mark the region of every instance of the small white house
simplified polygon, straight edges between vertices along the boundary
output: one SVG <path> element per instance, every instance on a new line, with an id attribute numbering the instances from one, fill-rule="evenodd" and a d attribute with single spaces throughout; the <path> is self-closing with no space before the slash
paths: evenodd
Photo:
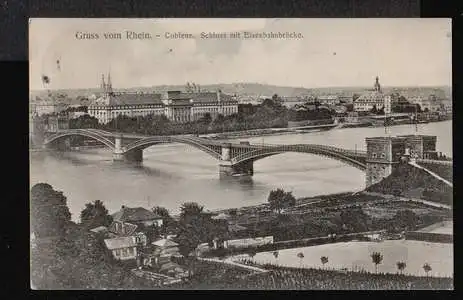
<path id="1" fill-rule="evenodd" d="M 142 233 L 137 233 L 136 235 L 123 237 L 113 238 L 109 239 L 105 239 L 104 242 L 108 250 L 110 250 L 114 258 L 124 260 L 136 259 L 138 254 L 137 251 L 137 246 L 146 246 L 146 236 Z"/>

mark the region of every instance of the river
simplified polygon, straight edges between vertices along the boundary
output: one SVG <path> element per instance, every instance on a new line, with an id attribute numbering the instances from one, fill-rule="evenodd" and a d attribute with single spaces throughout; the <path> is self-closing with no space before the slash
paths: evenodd
<path id="1" fill-rule="evenodd" d="M 142 206 L 148 208 L 155 206 L 165 206 L 173 214 L 177 214 L 181 204 L 185 202 L 198 202 L 210 210 L 253 205 L 265 202 L 270 189 L 281 188 L 290 191 L 297 197 L 313 196 L 323 194 L 363 190 L 365 183 L 365 174 L 360 170 L 331 159 L 302 153 L 287 153 L 265 158 L 254 163 L 254 175 L 251 181 L 231 181 L 219 179 L 217 161 L 206 153 L 186 145 L 178 144 L 155 145 L 144 151 L 144 160 L 142 166 L 131 166 L 112 163 L 112 153 L 105 149 L 95 149 L 78 152 L 56 153 L 30 152 L 30 186 L 40 182 L 48 183 L 65 194 L 74 221 L 78 221 L 80 212 L 89 201 L 102 200 L 110 213 L 116 212 L 123 205 L 131 207 Z M 289 134 L 241 139 L 252 143 L 291 144 L 309 143 L 329 145 L 350 149 L 365 150 L 365 138 L 376 136 L 410 134 L 437 135 L 437 150 L 452 157 L 452 121 L 419 124 L 417 132 L 414 125 L 403 125 L 390 127 L 386 135 L 384 128 L 349 128 L 300 134 Z"/>

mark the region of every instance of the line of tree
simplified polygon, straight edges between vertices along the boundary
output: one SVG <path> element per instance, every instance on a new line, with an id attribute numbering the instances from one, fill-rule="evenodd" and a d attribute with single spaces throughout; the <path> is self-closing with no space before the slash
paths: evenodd
<path id="1" fill-rule="evenodd" d="M 280 97 L 274 95 L 271 99 L 265 99 L 260 105 L 244 104 L 240 104 L 237 114 L 226 116 L 219 114 L 214 117 L 208 113 L 205 114 L 198 120 L 185 123 L 177 123 L 170 120 L 165 115 L 154 115 L 131 117 L 121 114 L 106 124 L 100 124 L 96 118 L 88 115 L 84 115 L 70 120 L 69 128 L 98 128 L 106 130 L 155 135 L 194 134 L 218 133 L 222 132 L 246 130 L 270 128 L 283 127 L 287 127 L 288 121 L 331 119 L 335 112 L 323 107 L 314 109 L 296 110 L 287 108 L 283 105 Z"/>

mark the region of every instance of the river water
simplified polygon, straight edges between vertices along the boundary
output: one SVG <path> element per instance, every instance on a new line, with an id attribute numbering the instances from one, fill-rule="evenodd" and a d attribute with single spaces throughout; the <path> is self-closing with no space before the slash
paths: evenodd
<path id="1" fill-rule="evenodd" d="M 175 215 L 182 203 L 192 201 L 200 203 L 209 210 L 253 205 L 265 202 L 270 189 L 281 188 L 290 191 L 297 197 L 362 190 L 365 184 L 365 176 L 363 172 L 336 160 L 303 153 L 287 153 L 273 156 L 254 162 L 254 175 L 251 181 L 232 181 L 219 179 L 217 161 L 206 153 L 183 144 L 155 145 L 144 150 L 144 160 L 142 166 L 131 166 L 112 162 L 112 153 L 106 149 L 97 149 L 78 152 L 56 153 L 35 152 L 30 154 L 30 186 L 40 182 L 50 183 L 55 189 L 62 191 L 67 198 L 73 221 L 78 221 L 80 212 L 89 201 L 102 200 L 111 214 L 124 205 L 131 207 L 142 206 L 148 208 L 155 206 L 164 206 Z M 310 143 L 328 145 L 351 149 L 365 150 L 365 137 L 408 134 L 437 135 L 437 150 L 452 157 L 452 121 L 419 124 L 417 132 L 414 125 L 391 126 L 386 134 L 384 128 L 350 128 L 299 134 L 289 134 L 241 139 L 252 143 L 291 144 Z"/>

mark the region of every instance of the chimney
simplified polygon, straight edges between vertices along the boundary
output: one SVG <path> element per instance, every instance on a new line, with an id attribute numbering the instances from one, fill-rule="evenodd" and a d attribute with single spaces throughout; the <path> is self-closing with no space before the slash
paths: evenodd
<path id="1" fill-rule="evenodd" d="M 219 88 L 217 91 L 217 100 L 220 104 L 221 100 L 220 97 L 221 91 Z"/>

